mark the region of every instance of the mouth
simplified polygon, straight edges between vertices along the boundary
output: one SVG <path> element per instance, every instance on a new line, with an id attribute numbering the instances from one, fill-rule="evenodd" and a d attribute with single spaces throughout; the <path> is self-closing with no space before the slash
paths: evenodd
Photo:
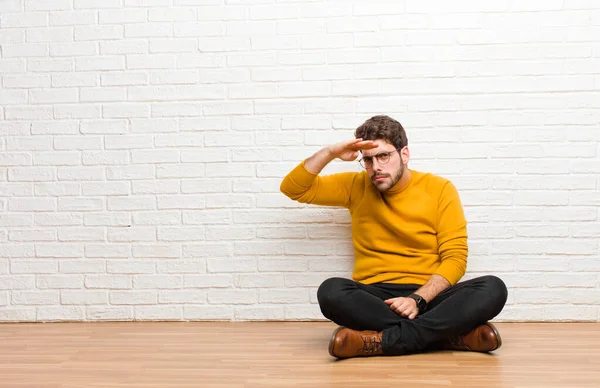
<path id="1" fill-rule="evenodd" d="M 378 175 L 372 178 L 373 182 L 378 182 L 382 181 L 387 178 L 386 177 L 385 175 Z"/>

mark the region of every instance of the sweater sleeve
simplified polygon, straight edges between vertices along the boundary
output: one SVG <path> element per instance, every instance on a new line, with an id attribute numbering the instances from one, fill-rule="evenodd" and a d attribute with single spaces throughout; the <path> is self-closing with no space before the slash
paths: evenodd
<path id="1" fill-rule="evenodd" d="M 281 192 L 293 200 L 304 203 L 328 206 L 338 206 L 347 208 L 350 206 L 352 186 L 354 181 L 358 174 L 354 172 L 346 172 L 323 176 L 309 172 L 304 166 L 305 162 L 304 160 L 288 174 L 281 183 L 280 188 Z"/>
<path id="2" fill-rule="evenodd" d="M 455 285 L 466 272 L 468 251 L 467 238 L 467 225 L 462 206 L 458 193 L 454 185 L 448 181 L 444 186 L 439 200 L 437 230 L 438 252 L 440 257 L 441 263 L 435 274 L 441 275 L 449 281 L 451 285 Z"/>

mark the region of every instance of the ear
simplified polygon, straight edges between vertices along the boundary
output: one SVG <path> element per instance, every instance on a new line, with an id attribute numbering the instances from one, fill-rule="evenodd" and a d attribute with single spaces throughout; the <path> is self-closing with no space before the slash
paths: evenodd
<path id="1" fill-rule="evenodd" d="M 400 152 L 402 163 L 407 165 L 410 159 L 410 152 L 408 146 L 403 147 Z"/>

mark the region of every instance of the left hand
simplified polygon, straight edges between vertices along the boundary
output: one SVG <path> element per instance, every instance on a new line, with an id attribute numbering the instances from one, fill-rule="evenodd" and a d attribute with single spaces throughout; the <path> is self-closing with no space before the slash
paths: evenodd
<path id="1" fill-rule="evenodd" d="M 391 310 L 402 316 L 412 320 L 417 316 L 419 312 L 417 306 L 416 301 L 411 298 L 399 297 L 386 300 L 384 302 L 390 306 Z"/>

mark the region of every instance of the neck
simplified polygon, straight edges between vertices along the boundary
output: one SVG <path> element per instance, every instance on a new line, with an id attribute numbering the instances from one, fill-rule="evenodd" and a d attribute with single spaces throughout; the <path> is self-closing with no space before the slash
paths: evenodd
<path id="1" fill-rule="evenodd" d="M 410 170 L 406 165 L 402 176 L 398 182 L 392 187 L 388 190 L 387 189 L 386 194 L 391 194 L 398 193 L 402 191 L 407 187 L 410 182 L 411 178 L 411 172 Z"/>

